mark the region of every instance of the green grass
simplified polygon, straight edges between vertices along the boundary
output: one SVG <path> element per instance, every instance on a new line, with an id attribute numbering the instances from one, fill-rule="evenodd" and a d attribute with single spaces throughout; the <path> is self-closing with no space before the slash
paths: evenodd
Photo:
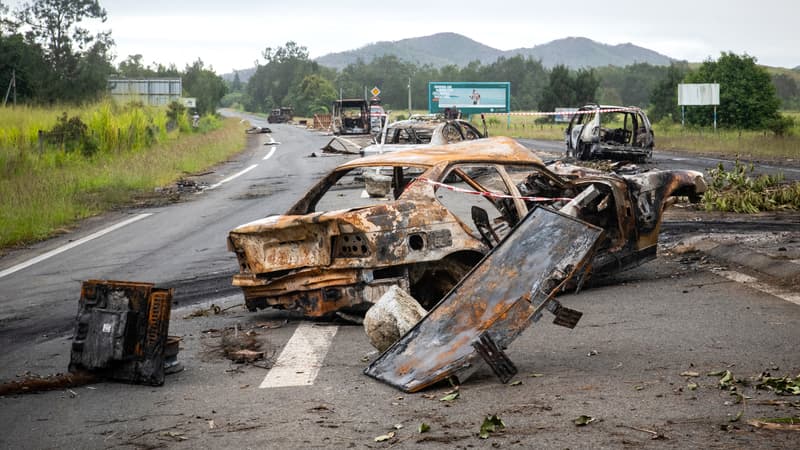
<path id="1" fill-rule="evenodd" d="M 241 124 L 235 119 L 223 121 L 212 116 L 202 118 L 197 132 L 166 131 L 164 113 L 144 109 L 114 112 L 111 105 L 97 105 L 84 109 L 57 108 L 50 110 L 32 108 L 0 109 L 0 233 L 0 248 L 27 243 L 46 238 L 80 220 L 130 203 L 137 194 L 152 192 L 154 188 L 168 184 L 187 173 L 201 171 L 241 150 L 246 138 Z M 55 117 L 64 112 L 80 116 L 95 134 L 95 138 L 102 143 L 99 151 L 88 157 L 80 152 L 70 152 L 48 145 L 40 152 L 37 135 L 38 129 L 49 129 L 56 123 Z M 137 131 L 154 124 L 162 128 L 146 135 Z"/>

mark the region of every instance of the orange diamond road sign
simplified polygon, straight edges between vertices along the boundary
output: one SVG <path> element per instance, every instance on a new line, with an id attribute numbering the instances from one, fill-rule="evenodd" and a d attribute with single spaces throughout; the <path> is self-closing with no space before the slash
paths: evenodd
<path id="1" fill-rule="evenodd" d="M 370 91 L 373 97 L 377 97 L 381 92 L 381 90 L 377 87 L 373 87 L 371 91 Z"/>

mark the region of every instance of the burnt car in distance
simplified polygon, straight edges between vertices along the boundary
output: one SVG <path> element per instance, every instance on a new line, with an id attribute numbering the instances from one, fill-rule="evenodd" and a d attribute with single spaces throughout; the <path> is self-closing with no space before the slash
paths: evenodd
<path id="1" fill-rule="evenodd" d="M 240 272 L 233 277 L 233 284 L 242 288 L 248 310 L 270 307 L 298 311 L 310 318 L 330 317 L 339 313 L 363 313 L 394 284 L 411 293 L 426 308 L 436 303 L 536 205 L 559 209 L 580 194 L 587 198 L 574 216 L 604 229 L 592 266 L 592 275 L 630 268 L 655 257 L 662 213 L 676 195 L 699 199 L 706 187 L 702 174 L 694 171 L 649 171 L 633 175 L 617 175 L 557 162 L 547 166 L 531 151 L 511 138 L 497 137 L 367 156 L 342 164 L 315 185 L 283 215 L 274 215 L 239 226 L 228 233 L 228 249 L 236 254 Z M 367 193 L 369 182 L 377 177 L 385 182 L 385 190 Z"/>
<path id="2" fill-rule="evenodd" d="M 468 121 L 459 119 L 445 119 L 442 115 L 424 116 L 416 115 L 407 120 L 397 121 L 388 124 L 382 134 L 377 137 L 378 142 L 363 148 L 361 154 L 366 155 L 400 150 L 427 144 L 432 145 L 439 145 L 469 140 L 480 139 L 487 137 Z"/>
<path id="3" fill-rule="evenodd" d="M 644 111 L 637 107 L 625 107 L 593 104 L 589 104 L 580 108 L 574 113 L 565 132 L 565 136 L 567 155 L 582 160 L 610 157 L 644 161 L 652 157 L 654 145 L 654 133 L 650 122 Z"/>

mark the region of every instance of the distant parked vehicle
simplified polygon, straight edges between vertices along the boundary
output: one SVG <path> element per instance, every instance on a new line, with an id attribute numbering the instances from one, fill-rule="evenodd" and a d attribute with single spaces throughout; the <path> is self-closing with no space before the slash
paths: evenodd
<path id="1" fill-rule="evenodd" d="M 633 159 L 643 161 L 651 158 L 654 146 L 654 134 L 649 120 L 644 111 L 637 107 L 627 107 L 592 104 L 588 104 L 580 108 L 573 116 L 565 132 L 567 154 L 581 160 L 586 160 L 603 157 L 613 157 Z"/>
<path id="2" fill-rule="evenodd" d="M 272 109 L 267 119 L 268 123 L 286 123 L 291 121 L 293 117 L 293 107 L 281 107 L 279 108 Z"/>

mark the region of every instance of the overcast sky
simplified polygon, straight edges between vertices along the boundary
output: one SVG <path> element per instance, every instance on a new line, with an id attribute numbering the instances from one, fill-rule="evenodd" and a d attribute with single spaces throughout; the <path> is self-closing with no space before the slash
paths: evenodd
<path id="1" fill-rule="evenodd" d="M 325 0 L 246 0 L 242 1 L 198 0 L 99 0 L 109 13 L 106 24 L 93 25 L 92 29 L 111 29 L 118 61 L 131 54 L 142 54 L 145 63 L 175 63 L 181 68 L 199 58 L 220 73 L 252 67 L 264 48 L 282 46 L 289 39 L 307 47 L 312 58 L 335 52 L 354 49 L 374 42 L 424 36 L 439 32 L 454 32 L 502 50 L 533 46 L 569 36 L 585 37 L 607 44 L 632 43 L 675 58 L 698 62 L 726 51 L 755 56 L 760 64 L 793 68 L 800 65 L 800 0 L 732 0 L 720 2 L 678 0 L 658 1 L 530 1 L 451 1 L 379 0 L 375 1 Z M 15 7 L 20 1 L 0 0 Z"/>

